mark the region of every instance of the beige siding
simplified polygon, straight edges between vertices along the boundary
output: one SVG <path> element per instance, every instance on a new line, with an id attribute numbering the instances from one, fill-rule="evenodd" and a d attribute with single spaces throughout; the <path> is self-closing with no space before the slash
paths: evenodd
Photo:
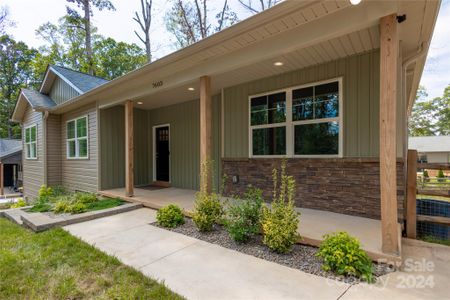
<path id="1" fill-rule="evenodd" d="M 49 115 L 47 119 L 46 127 L 47 133 L 46 137 L 47 153 L 47 185 L 51 186 L 60 185 L 62 184 L 61 175 L 61 168 L 62 164 L 61 155 L 61 115 Z"/>
<path id="2" fill-rule="evenodd" d="M 224 158 L 248 158 L 248 96 L 273 90 L 340 77 L 343 81 L 343 145 L 345 157 L 378 157 L 379 149 L 379 50 L 353 56 L 335 61 L 280 75 L 231 87 L 224 90 Z M 399 101 L 398 117 L 399 135 L 404 128 L 404 118 L 401 117 L 404 111 L 404 103 Z M 401 155 L 402 146 L 399 146 L 399 155 Z"/>
<path id="3" fill-rule="evenodd" d="M 61 177 L 62 183 L 67 189 L 72 191 L 76 190 L 93 192 L 97 192 L 97 111 L 95 105 L 91 105 L 76 110 L 61 116 L 61 154 L 62 152 Z M 67 149 L 66 142 L 66 122 L 77 117 L 85 116 L 86 114 L 88 117 L 88 124 L 89 132 L 88 136 L 89 150 L 89 157 L 86 159 L 68 159 L 66 153 Z"/>
<path id="4" fill-rule="evenodd" d="M 50 97 L 55 103 L 60 104 L 75 97 L 79 95 L 79 93 L 72 87 L 59 77 L 56 77 L 49 94 Z"/>
<path id="5" fill-rule="evenodd" d="M 430 163 L 449 163 L 450 161 L 450 153 L 448 152 L 427 152 L 429 153 L 425 153 L 427 157 L 427 162 Z"/>
<path id="6" fill-rule="evenodd" d="M 24 196 L 30 199 L 33 199 L 37 197 L 40 186 L 44 184 L 44 159 L 43 140 L 44 137 L 43 132 L 43 126 L 42 113 L 34 112 L 29 105 L 26 110 L 24 115 L 22 132 L 23 142 L 24 144 L 25 140 L 24 129 L 29 126 L 36 124 L 37 126 L 37 159 L 27 159 L 25 149 L 23 155 L 23 180 Z"/>

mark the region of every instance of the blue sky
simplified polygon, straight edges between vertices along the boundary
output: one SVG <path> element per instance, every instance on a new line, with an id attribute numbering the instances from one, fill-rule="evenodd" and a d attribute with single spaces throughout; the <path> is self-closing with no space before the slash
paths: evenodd
<path id="1" fill-rule="evenodd" d="M 427 90 L 430 98 L 441 96 L 445 87 L 450 84 L 450 0 L 443 0 L 429 52 L 421 83 Z M 37 47 L 44 43 L 35 34 L 35 29 L 46 21 L 55 22 L 66 13 L 65 7 L 67 2 L 63 0 L 1 0 L 1 6 L 5 5 L 9 8 L 12 20 L 16 22 L 16 26 L 8 30 L 16 39 L 21 40 L 32 46 Z M 135 11 L 140 11 L 140 0 L 111 0 L 118 10 L 112 12 L 104 11 L 95 13 L 93 20 L 94 25 L 98 27 L 100 34 L 112 37 L 118 40 L 142 45 L 133 32 L 137 28 L 137 24 L 132 20 Z M 169 8 L 169 0 L 154 0 L 154 18 L 152 28 L 153 46 L 155 50 L 155 57 L 159 58 L 175 50 L 173 38 L 166 32 L 164 24 L 164 12 Z M 242 20 L 250 15 L 238 5 L 236 0 L 231 0 L 230 4 Z"/>

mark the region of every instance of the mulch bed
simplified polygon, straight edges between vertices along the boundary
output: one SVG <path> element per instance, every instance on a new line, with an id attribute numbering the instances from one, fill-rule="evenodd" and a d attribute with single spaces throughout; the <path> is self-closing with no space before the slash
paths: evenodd
<path id="1" fill-rule="evenodd" d="M 316 275 L 349 283 L 357 283 L 361 281 L 358 278 L 350 276 L 339 276 L 331 272 L 327 272 L 322 269 L 322 260 L 315 256 L 319 248 L 305 245 L 297 244 L 292 247 L 291 251 L 285 254 L 279 254 L 272 251 L 262 243 L 262 236 L 260 235 L 253 237 L 246 243 L 238 243 L 232 240 L 223 226 L 215 225 L 214 230 L 210 232 L 199 232 L 191 218 L 186 218 L 186 223 L 176 228 L 164 228 L 153 222 L 151 225 L 182 234 L 201 240 L 244 253 L 252 256 L 300 270 L 304 272 Z M 384 264 L 374 264 L 375 274 L 376 277 L 395 271 L 392 267 Z"/>

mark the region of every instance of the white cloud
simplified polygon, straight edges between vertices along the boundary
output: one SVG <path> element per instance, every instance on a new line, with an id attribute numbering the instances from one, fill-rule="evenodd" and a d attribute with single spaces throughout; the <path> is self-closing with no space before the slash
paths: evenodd
<path id="1" fill-rule="evenodd" d="M 450 83 L 450 5 L 450 0 L 443 0 L 441 6 L 434 33 L 431 43 L 425 67 L 421 81 L 421 85 L 425 86 L 431 98 L 442 96 L 444 90 Z"/>

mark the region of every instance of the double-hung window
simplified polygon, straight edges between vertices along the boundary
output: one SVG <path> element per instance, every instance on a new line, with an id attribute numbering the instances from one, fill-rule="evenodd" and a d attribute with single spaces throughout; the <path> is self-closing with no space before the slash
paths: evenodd
<path id="1" fill-rule="evenodd" d="M 28 127 L 25 128 L 25 140 L 26 158 L 29 159 L 37 159 L 37 127 L 38 126 L 35 125 Z"/>
<path id="2" fill-rule="evenodd" d="M 268 155 L 286 155 L 286 92 L 282 92 L 254 97 L 250 99 L 250 120 L 252 140 L 252 154 L 261 156 Z"/>
<path id="3" fill-rule="evenodd" d="M 67 122 L 66 138 L 67 142 L 67 157 L 73 159 L 88 158 L 88 120 L 87 116 L 86 116 L 71 120 Z"/>
<path id="4" fill-rule="evenodd" d="M 250 156 L 285 156 L 290 157 L 313 156 L 338 156 L 342 154 L 341 147 L 342 126 L 341 117 L 341 79 L 336 79 L 313 84 L 305 85 L 300 87 L 288 88 L 282 91 L 250 97 Z"/>

